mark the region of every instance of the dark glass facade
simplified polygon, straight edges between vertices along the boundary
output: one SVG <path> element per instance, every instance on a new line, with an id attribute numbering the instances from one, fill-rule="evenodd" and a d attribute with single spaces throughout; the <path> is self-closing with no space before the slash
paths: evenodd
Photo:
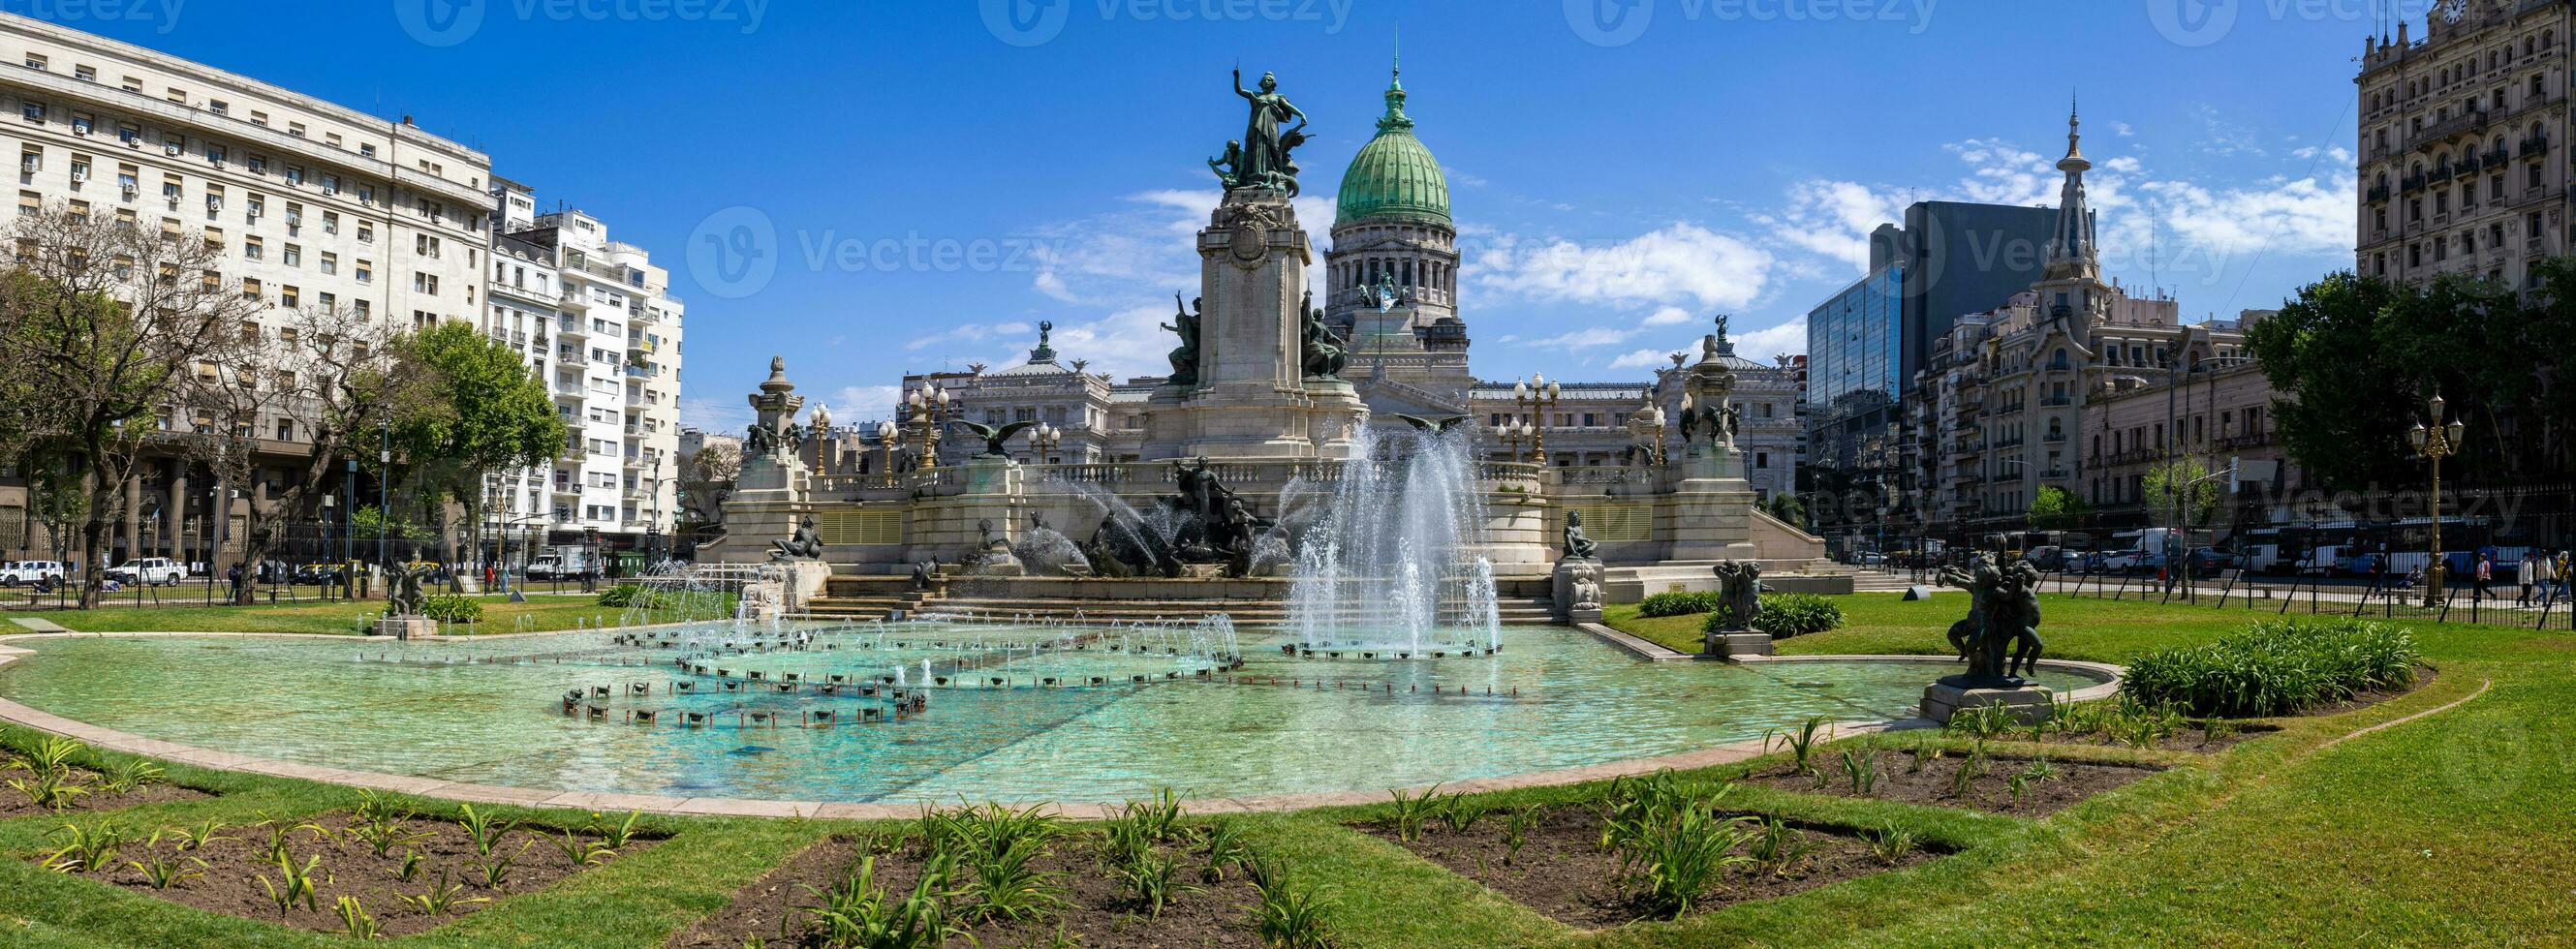
<path id="1" fill-rule="evenodd" d="M 1898 400 L 1904 388 L 1903 313 L 1905 268 L 1900 265 L 1880 268 L 1813 309 L 1808 316 L 1810 463 L 1849 468 L 1858 463 L 1851 455 L 1854 440 L 1863 433 L 1896 421 Z"/>

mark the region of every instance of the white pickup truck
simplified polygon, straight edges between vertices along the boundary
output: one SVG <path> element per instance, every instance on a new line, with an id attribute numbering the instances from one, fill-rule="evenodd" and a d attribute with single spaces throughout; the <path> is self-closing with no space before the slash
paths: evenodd
<path id="1" fill-rule="evenodd" d="M 62 582 L 69 573 L 64 563 L 57 561 L 29 560 L 8 562 L 0 565 L 0 586 L 30 585 L 43 581 Z"/>
<path id="2" fill-rule="evenodd" d="M 133 560 L 108 570 L 106 576 L 123 584 L 144 585 L 167 585 L 179 583 L 187 577 L 187 569 L 169 558 L 155 558 Z"/>

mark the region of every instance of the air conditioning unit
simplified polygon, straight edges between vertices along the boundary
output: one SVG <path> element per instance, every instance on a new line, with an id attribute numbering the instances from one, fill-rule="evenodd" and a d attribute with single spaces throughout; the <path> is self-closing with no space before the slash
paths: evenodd
<path id="1" fill-rule="evenodd" d="M 139 192 L 139 188 L 129 184 L 121 189 L 122 197 L 127 200 L 132 200 L 138 196 Z"/>
<path id="2" fill-rule="evenodd" d="M 142 146 L 139 138 L 129 138 L 124 140 L 125 145 L 132 149 L 138 149 Z"/>
<path id="3" fill-rule="evenodd" d="M 89 176 L 86 171 L 76 170 L 71 173 L 71 180 L 75 183 L 81 183 L 87 181 Z"/>

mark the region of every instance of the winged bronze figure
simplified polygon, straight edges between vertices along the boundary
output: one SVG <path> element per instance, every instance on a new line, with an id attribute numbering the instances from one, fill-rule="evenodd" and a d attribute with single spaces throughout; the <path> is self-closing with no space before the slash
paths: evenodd
<path id="1" fill-rule="evenodd" d="M 1471 417 L 1466 415 L 1457 415 L 1434 420 L 1398 413 L 1383 413 L 1391 417 L 1402 420 L 1420 430 L 1443 434 L 1464 423 L 1468 422 Z"/>
<path id="2" fill-rule="evenodd" d="M 962 420 L 949 420 L 949 425 L 964 428 L 986 442 L 986 448 L 982 455 L 988 457 L 1009 457 L 1006 442 L 1022 431 L 1037 426 L 1037 421 L 1018 421 L 996 427 Z"/>

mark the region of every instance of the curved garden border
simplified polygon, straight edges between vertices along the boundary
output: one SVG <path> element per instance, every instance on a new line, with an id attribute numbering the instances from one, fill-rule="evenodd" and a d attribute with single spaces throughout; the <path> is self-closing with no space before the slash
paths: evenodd
<path id="1" fill-rule="evenodd" d="M 343 769 L 276 760 L 173 743 L 101 727 L 0 699 L 0 721 L 70 737 L 97 747 L 205 768 L 369 788 L 455 801 L 598 811 L 640 811 L 679 815 L 881 820 L 919 816 L 923 804 L 833 802 L 695 797 L 519 788 Z M 1653 773 L 1661 769 L 1690 770 L 1738 762 L 1767 753 L 1766 741 L 1755 739 L 1675 754 L 1623 760 L 1581 767 L 1448 782 L 1438 786 L 1453 792 L 1473 793 L 1577 783 Z M 1233 798 L 1192 798 L 1187 805 L 1195 813 L 1273 812 L 1380 803 L 1387 790 L 1301 793 Z M 21 640 L 152 637 L 279 638 L 351 641 L 350 637 L 324 634 L 254 633 L 115 632 L 111 633 L 35 633 L 0 636 L 0 666 L 34 652 L 8 644 Z M 2044 665 L 2108 678 L 2067 695 L 2072 702 L 2106 697 L 2117 691 L 2122 668 L 2101 663 L 2043 660 Z M 1828 732 L 1835 737 L 1933 726 L 1927 719 L 1833 722 Z M 1105 819 L 1117 815 L 1119 802 L 1042 802 L 1046 809 L 1073 819 Z M 1877 655 L 1763 657 L 1765 663 L 1832 661 L 1943 663 L 1941 657 Z"/>

